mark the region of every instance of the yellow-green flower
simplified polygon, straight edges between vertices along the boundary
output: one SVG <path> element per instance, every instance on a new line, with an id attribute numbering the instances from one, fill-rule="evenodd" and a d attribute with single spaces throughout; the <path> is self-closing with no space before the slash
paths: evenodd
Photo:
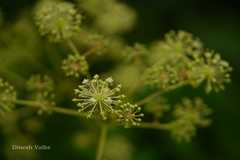
<path id="1" fill-rule="evenodd" d="M 117 109 L 121 104 L 123 101 L 124 95 L 120 94 L 121 86 L 121 85 L 114 86 L 113 83 L 113 79 L 111 78 L 104 79 L 100 79 L 98 75 L 94 75 L 93 79 L 85 79 L 83 80 L 81 86 L 80 84 L 76 90 L 75 88 L 75 95 L 76 97 L 72 101 L 76 102 L 78 107 L 80 107 L 79 112 L 86 112 L 87 114 L 87 118 L 91 118 L 94 116 L 99 117 L 99 116 L 104 120 L 112 116 L 112 115 Z"/>

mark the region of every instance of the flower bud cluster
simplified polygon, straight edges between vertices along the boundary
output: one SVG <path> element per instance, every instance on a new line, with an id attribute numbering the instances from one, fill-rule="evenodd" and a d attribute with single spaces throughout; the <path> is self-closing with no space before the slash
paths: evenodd
<path id="1" fill-rule="evenodd" d="M 0 78 L 0 116 L 4 115 L 4 113 L 10 111 L 15 107 L 16 93 L 13 87 L 7 82 Z"/>
<path id="2" fill-rule="evenodd" d="M 44 112 L 50 112 L 48 108 L 55 105 L 55 103 L 53 100 L 55 95 L 53 93 L 54 83 L 52 79 L 45 75 L 44 76 L 38 75 L 33 75 L 27 82 L 27 88 L 31 95 L 31 98 L 36 101 L 42 106 L 38 112 L 40 114 L 42 114 Z"/>
<path id="3" fill-rule="evenodd" d="M 190 67 L 189 76 L 190 78 L 191 76 L 191 82 L 193 85 L 197 85 L 201 83 L 202 82 L 206 82 L 206 86 L 205 88 L 207 93 L 211 92 L 212 91 L 216 91 L 216 92 L 224 89 L 226 83 L 230 83 L 231 81 L 230 77 L 230 73 L 232 70 L 232 68 L 227 61 L 223 60 L 222 60 L 220 55 L 211 51 L 207 51 L 204 55 L 200 57 L 196 57 L 194 61 L 190 64 L 189 69 Z"/>
<path id="4" fill-rule="evenodd" d="M 120 110 L 119 110 L 116 112 L 118 116 L 117 122 L 118 120 L 121 123 L 127 128 L 127 127 L 136 126 L 140 125 L 141 120 L 142 122 L 142 118 L 144 115 L 145 114 L 141 113 L 141 107 L 137 106 L 139 105 L 134 105 L 129 103 L 125 103 L 125 104 L 120 105 Z"/>
<path id="5" fill-rule="evenodd" d="M 63 60 L 62 64 L 62 68 L 66 75 L 67 76 L 72 76 L 77 78 L 81 75 L 86 75 L 88 73 L 89 67 L 87 62 L 85 56 L 82 56 L 78 54 L 73 54 L 75 55 L 69 55 L 68 58 Z"/>
<path id="6" fill-rule="evenodd" d="M 77 13 L 77 11 L 71 3 L 67 2 L 60 2 L 50 1 L 44 0 L 37 5 L 35 12 L 35 20 L 40 32 L 42 36 L 47 36 L 50 41 L 54 42 L 58 42 L 71 38 L 77 33 L 78 33 L 80 29 L 81 19 L 81 15 Z"/>
<path id="7" fill-rule="evenodd" d="M 193 100 L 187 99 L 183 99 L 182 103 L 175 106 L 175 109 L 173 113 L 175 118 L 175 121 L 174 121 L 170 124 L 169 129 L 173 138 L 174 138 L 178 141 L 190 141 L 193 136 L 195 135 L 196 129 L 198 127 L 205 127 L 209 125 L 210 121 L 207 117 L 211 114 L 211 110 L 204 103 L 200 98 L 197 98 Z"/>
<path id="8" fill-rule="evenodd" d="M 215 91 L 223 90 L 225 88 L 225 84 L 230 82 L 230 73 L 232 69 L 229 64 L 229 63 L 221 59 L 220 55 L 211 51 L 203 49 L 201 44 L 199 40 L 195 38 L 190 34 L 186 32 L 181 31 L 177 32 L 171 32 L 167 34 L 165 40 L 160 42 L 155 49 L 154 55 L 155 59 L 151 67 L 146 70 L 146 84 L 150 85 L 155 86 L 165 91 L 169 89 L 169 88 L 180 87 L 184 85 L 191 85 L 195 87 L 200 85 L 201 83 L 206 82 L 206 92 L 208 93 L 214 90 Z"/>

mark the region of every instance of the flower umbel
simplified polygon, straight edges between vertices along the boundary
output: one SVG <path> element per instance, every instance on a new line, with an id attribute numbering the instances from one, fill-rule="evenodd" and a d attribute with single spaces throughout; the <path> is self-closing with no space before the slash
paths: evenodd
<path id="1" fill-rule="evenodd" d="M 46 1 L 46 0 L 42 2 L 37 6 L 35 14 L 36 24 L 38 26 L 40 33 L 44 36 L 48 36 L 49 40 L 55 42 L 57 42 L 71 38 L 76 32 L 77 34 L 79 30 L 79 26 L 81 22 L 81 15 L 77 13 L 76 9 L 74 8 L 73 4 L 72 4 L 68 2 L 62 2 Z"/>
<path id="2" fill-rule="evenodd" d="M 120 110 L 118 111 L 117 112 L 118 119 L 116 120 L 118 121 L 124 125 L 126 127 L 137 126 L 141 124 L 139 123 L 143 120 L 141 119 L 144 115 L 145 114 L 141 113 L 141 109 L 138 105 L 134 105 L 129 103 L 125 103 L 125 104 L 120 105 Z"/>
<path id="3" fill-rule="evenodd" d="M 78 86 L 78 87 L 75 91 L 76 98 L 73 99 L 74 102 L 76 102 L 78 107 L 80 107 L 79 112 L 86 112 L 87 114 L 87 118 L 91 118 L 94 116 L 99 117 L 105 120 L 110 117 L 113 112 L 117 109 L 122 102 L 122 101 L 125 96 L 119 93 L 121 88 L 121 85 L 113 86 L 113 80 L 112 78 L 108 78 L 104 80 L 100 79 L 98 75 L 95 75 L 92 80 L 86 79 L 83 80 L 82 84 Z"/>
<path id="4" fill-rule="evenodd" d="M 43 76 L 39 75 L 35 75 L 31 77 L 27 83 L 27 88 L 31 93 L 31 97 L 32 99 L 37 101 L 42 106 L 39 110 L 38 113 L 41 114 L 44 112 L 46 112 L 50 113 L 49 109 L 47 108 L 55 105 L 55 103 L 53 100 L 55 95 L 53 93 L 54 83 L 52 79 L 45 75 Z"/>
<path id="5" fill-rule="evenodd" d="M 169 128 L 172 135 L 177 141 L 190 141 L 193 136 L 195 135 L 196 129 L 198 127 L 205 127 L 209 125 L 211 121 L 207 118 L 211 113 L 211 111 L 204 103 L 200 98 L 197 98 L 193 100 L 187 99 L 183 99 L 182 104 L 177 104 L 175 108 L 176 108 L 173 114 L 176 119 L 176 120 L 171 123 Z"/>
<path id="6" fill-rule="evenodd" d="M 210 51 L 207 51 L 204 55 L 200 57 L 196 57 L 195 61 L 192 63 L 190 67 L 191 69 L 189 73 L 189 77 L 191 78 L 193 85 L 197 85 L 202 82 L 206 80 L 206 92 L 208 93 L 212 91 L 212 90 L 217 91 L 222 90 L 225 88 L 225 84 L 230 82 L 230 73 L 232 70 L 232 68 L 227 61 L 221 59 L 220 55 Z"/>
<path id="7" fill-rule="evenodd" d="M 184 58 L 186 56 L 192 56 L 197 54 L 201 54 L 203 47 L 202 43 L 199 39 L 195 37 L 190 33 L 184 31 L 180 31 L 174 32 L 176 31 L 169 31 L 165 36 L 164 40 L 158 41 L 151 46 L 152 56 L 150 60 L 153 62 L 156 62 L 156 60 L 159 62 L 165 63 L 170 60 L 172 61 Z"/>
<path id="8" fill-rule="evenodd" d="M 31 77 L 27 82 L 27 88 L 29 91 L 40 92 L 49 92 L 53 91 L 53 84 L 54 84 L 51 78 L 50 78 L 46 75 L 42 76 L 38 74 L 36 75 L 31 76 Z"/>
<path id="9" fill-rule="evenodd" d="M 4 81 L 4 80 L 0 78 L 0 116 L 4 115 L 5 112 L 11 111 L 11 109 L 13 109 L 15 105 L 16 95 L 16 93 L 14 89 L 9 83 Z"/>
<path id="10" fill-rule="evenodd" d="M 88 72 L 89 67 L 87 62 L 84 56 L 79 55 L 75 54 L 76 55 L 69 55 L 67 59 L 63 60 L 62 67 L 62 68 L 64 71 L 67 77 L 68 76 L 79 77 L 81 75 L 86 75 Z"/>

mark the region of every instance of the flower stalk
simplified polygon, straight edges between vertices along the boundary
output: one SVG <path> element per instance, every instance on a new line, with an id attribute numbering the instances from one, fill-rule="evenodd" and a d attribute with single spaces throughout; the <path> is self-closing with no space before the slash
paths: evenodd
<path id="1" fill-rule="evenodd" d="M 97 149 L 96 160 L 102 160 L 103 155 L 104 151 L 104 149 L 106 142 L 107 138 L 108 126 L 105 124 L 104 123 L 101 127 L 100 135 Z"/>

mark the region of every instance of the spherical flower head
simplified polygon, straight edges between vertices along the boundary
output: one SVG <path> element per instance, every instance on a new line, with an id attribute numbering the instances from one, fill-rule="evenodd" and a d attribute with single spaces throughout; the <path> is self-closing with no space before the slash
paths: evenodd
<path id="1" fill-rule="evenodd" d="M 201 53 L 203 49 L 201 41 L 197 38 L 196 38 L 190 33 L 183 31 L 174 32 L 176 31 L 170 31 L 170 32 L 166 34 L 164 40 L 160 41 L 157 42 L 152 45 L 151 50 L 153 54 L 150 60 L 154 62 L 158 61 L 165 62 L 169 60 L 171 60 L 176 59 L 176 60 L 185 56 L 190 56 Z"/>
<path id="2" fill-rule="evenodd" d="M 31 77 L 27 82 L 27 88 L 29 91 L 38 92 L 49 92 L 53 91 L 53 87 L 54 83 L 52 79 L 46 75 L 40 75 L 39 74 L 35 75 L 31 76 Z"/>
<path id="3" fill-rule="evenodd" d="M 4 81 L 4 80 L 0 78 L 0 114 L 1 116 L 5 114 L 3 113 L 10 111 L 14 108 L 15 104 L 16 97 L 16 93 L 14 89 L 9 83 Z"/>
<path id="4" fill-rule="evenodd" d="M 231 82 L 230 75 L 230 71 L 231 73 L 232 69 L 227 61 L 221 59 L 220 55 L 215 53 L 211 51 L 207 51 L 204 55 L 200 57 L 196 57 L 196 59 L 190 67 L 191 67 L 191 72 L 189 72 L 189 76 L 192 80 L 195 85 L 199 84 L 204 81 L 206 81 L 206 92 L 208 93 L 212 91 L 212 90 L 216 91 L 216 92 L 224 89 L 225 88 L 225 84 Z"/>
<path id="5" fill-rule="evenodd" d="M 86 75 L 88 72 L 89 67 L 87 62 L 84 56 L 83 56 L 76 54 L 74 55 L 69 55 L 67 59 L 63 60 L 62 67 L 63 71 L 65 72 L 66 76 L 72 76 L 77 78 L 81 75 Z"/>
<path id="6" fill-rule="evenodd" d="M 120 95 L 121 85 L 114 86 L 113 83 L 113 79 L 111 78 L 104 79 L 100 79 L 98 75 L 95 75 L 92 80 L 88 79 L 83 80 L 81 86 L 80 84 L 76 90 L 75 88 L 75 93 L 76 97 L 72 101 L 76 102 L 78 107 L 80 107 L 79 112 L 83 112 L 87 113 L 87 118 L 98 117 L 99 117 L 104 120 L 105 120 L 113 115 L 112 114 L 116 111 L 116 108 L 122 103 L 123 99 L 125 96 L 121 94 Z"/>
<path id="7" fill-rule="evenodd" d="M 141 109 L 138 105 L 134 105 L 129 103 L 125 103 L 121 105 L 120 106 L 120 110 L 119 110 L 116 112 L 118 117 L 117 121 L 124 125 L 127 128 L 133 126 L 139 126 L 141 121 L 143 120 L 141 119 L 144 115 L 145 114 L 141 113 Z"/>
<path id="8" fill-rule="evenodd" d="M 46 75 L 42 76 L 43 75 L 34 75 L 28 80 L 27 84 L 27 88 L 30 92 L 31 98 L 36 101 L 41 105 L 40 109 L 38 110 L 38 114 L 41 114 L 45 112 L 47 113 L 51 113 L 51 112 L 48 107 L 55 106 L 55 102 L 53 100 L 55 96 L 53 93 L 54 85 L 54 83 L 52 79 Z"/>
<path id="9" fill-rule="evenodd" d="M 205 127 L 209 125 L 211 120 L 207 117 L 211 114 L 211 111 L 204 103 L 200 98 L 197 98 L 193 100 L 187 99 L 183 99 L 182 103 L 176 105 L 174 113 L 173 113 L 176 120 L 171 123 L 173 124 L 170 124 L 170 128 L 169 128 L 173 137 L 174 138 L 178 141 L 190 141 L 193 136 L 195 135 L 196 129 L 198 127 Z"/>
<path id="10" fill-rule="evenodd" d="M 112 5 L 109 5 L 109 7 L 105 9 L 105 11 L 96 16 L 96 26 L 101 29 L 104 33 L 111 34 L 125 32 L 131 29 L 135 23 L 136 18 L 136 14 L 135 11 L 130 8 L 126 5 L 121 3 L 112 3 Z"/>
<path id="11" fill-rule="evenodd" d="M 68 39 L 72 37 L 77 33 L 78 33 L 80 28 L 79 28 L 81 21 L 81 15 L 77 13 L 77 11 L 71 3 L 67 2 L 64 2 L 46 1 L 47 0 L 40 2 L 36 8 L 35 15 L 36 24 L 38 27 L 40 32 L 42 36 L 47 36 L 49 40 L 53 42 L 57 42 Z"/>
<path id="12" fill-rule="evenodd" d="M 171 31 L 165 35 L 165 47 L 171 49 L 175 49 L 175 52 L 177 52 L 177 54 L 181 54 L 190 55 L 197 53 L 199 53 L 202 49 L 202 45 L 201 41 L 197 38 L 195 38 L 192 34 L 185 31 L 179 31 L 177 32 Z"/>

